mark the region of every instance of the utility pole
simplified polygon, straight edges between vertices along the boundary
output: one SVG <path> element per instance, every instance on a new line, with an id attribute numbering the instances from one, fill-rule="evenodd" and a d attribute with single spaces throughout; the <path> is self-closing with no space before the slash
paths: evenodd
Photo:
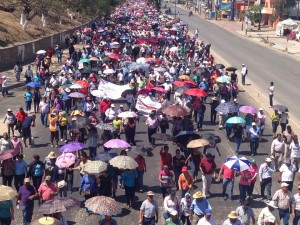
<path id="1" fill-rule="evenodd" d="M 262 13 L 261 0 L 257 1 L 259 2 L 258 6 L 259 4 L 259 19 L 258 30 L 261 30 L 261 18 L 262 20 L 261 16 L 262 18 Z"/>
<path id="2" fill-rule="evenodd" d="M 176 11 L 177 7 L 176 6 L 177 0 L 175 0 L 175 20 L 177 15 L 177 9 Z"/>

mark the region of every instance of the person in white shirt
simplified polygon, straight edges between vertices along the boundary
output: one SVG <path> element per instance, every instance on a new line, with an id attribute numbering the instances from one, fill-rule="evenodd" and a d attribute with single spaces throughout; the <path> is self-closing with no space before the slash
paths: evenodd
<path id="1" fill-rule="evenodd" d="M 116 113 L 115 109 L 115 105 L 113 104 L 111 104 L 111 107 L 106 110 L 105 113 L 106 118 L 106 122 L 112 122 Z"/>
<path id="2" fill-rule="evenodd" d="M 270 156 L 274 159 L 275 169 L 277 172 L 282 164 L 284 155 L 285 148 L 285 144 L 281 134 L 277 134 L 277 138 L 273 140 L 273 141 L 271 145 L 271 154 Z"/>
<path id="3" fill-rule="evenodd" d="M 170 80 L 166 80 L 166 84 L 165 82 L 163 85 L 166 92 L 166 97 L 168 100 L 169 101 L 170 101 L 172 89 L 173 89 L 173 86 Z"/>
<path id="4" fill-rule="evenodd" d="M 295 165 L 297 168 L 297 169 L 299 168 L 300 156 L 300 145 L 298 140 L 298 136 L 296 135 L 295 134 L 292 138 L 292 141 L 289 147 L 290 155 L 291 159 L 291 163 Z"/>
<path id="5" fill-rule="evenodd" d="M 270 224 L 271 221 L 274 225 L 274 222 L 279 225 L 281 224 L 278 209 L 278 207 L 276 206 L 274 201 L 269 201 L 271 202 L 267 203 L 267 207 L 263 208 L 258 217 L 258 220 L 257 225 L 263 225 Z"/>
<path id="6" fill-rule="evenodd" d="M 270 82 L 270 87 L 268 88 L 269 96 L 269 107 L 272 108 L 273 107 L 273 103 L 274 89 L 274 83 L 272 82 Z"/>
<path id="7" fill-rule="evenodd" d="M 288 190 L 292 192 L 294 177 L 294 173 L 296 172 L 296 168 L 292 163 L 291 165 L 291 160 L 290 158 L 286 158 L 283 165 L 280 167 L 278 177 L 278 182 L 283 182 L 289 184 L 288 189 Z"/>
<path id="8" fill-rule="evenodd" d="M 122 68 L 119 73 L 117 75 L 118 81 L 120 85 L 123 85 L 124 83 L 124 75 L 122 71 Z"/>
<path id="9" fill-rule="evenodd" d="M 205 212 L 204 218 L 203 216 L 198 222 L 197 225 L 216 225 L 216 223 L 214 219 L 212 217 L 212 210 L 210 209 L 206 209 Z"/>
<path id="10" fill-rule="evenodd" d="M 134 102 L 134 100 L 135 102 L 134 97 L 132 92 L 128 92 L 126 95 L 126 98 L 125 96 L 128 108 L 129 112 L 131 110 L 131 106 Z"/>
<path id="11" fill-rule="evenodd" d="M 164 209 L 165 211 L 163 213 L 164 218 L 166 219 L 170 217 L 170 212 L 174 211 L 174 210 L 178 212 L 179 218 L 181 217 L 181 209 L 179 200 L 177 196 L 176 197 L 176 192 L 173 190 L 171 190 L 169 195 L 165 197 L 164 202 Z"/>
<path id="12" fill-rule="evenodd" d="M 298 223 L 300 219 L 300 185 L 298 185 L 298 193 L 293 196 L 293 202 L 294 204 L 292 206 L 292 212 L 296 213 L 295 214 L 295 216 L 293 220 L 293 225 L 298 225 Z"/>
<path id="13" fill-rule="evenodd" d="M 245 85 L 246 81 L 246 77 L 247 73 L 248 72 L 246 67 L 245 64 L 242 64 L 241 74 L 242 80 L 242 85 Z"/>
<path id="14" fill-rule="evenodd" d="M 259 112 L 257 114 L 257 124 L 260 130 L 261 134 L 262 136 L 263 134 L 263 132 L 265 128 L 265 123 L 266 115 L 262 108 L 259 108 Z"/>
<path id="15" fill-rule="evenodd" d="M 228 219 L 224 221 L 223 225 L 242 225 L 241 221 L 238 219 L 238 215 L 237 215 L 236 211 L 231 211 L 229 215 L 228 213 Z"/>

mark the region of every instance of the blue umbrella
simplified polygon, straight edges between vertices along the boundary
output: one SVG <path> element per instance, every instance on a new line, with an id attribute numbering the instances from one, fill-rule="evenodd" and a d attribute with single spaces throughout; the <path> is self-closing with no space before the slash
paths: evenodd
<path id="1" fill-rule="evenodd" d="M 30 82 L 25 85 L 28 86 L 32 88 L 38 88 L 43 86 L 41 83 L 37 82 Z"/>
<path id="2" fill-rule="evenodd" d="M 233 104 L 229 103 L 222 103 L 218 105 L 215 110 L 220 113 L 226 114 L 231 113 L 233 113 L 238 111 L 236 107 Z"/>
<path id="3" fill-rule="evenodd" d="M 218 77 L 216 80 L 217 82 L 222 83 L 227 83 L 229 80 L 230 79 L 226 76 L 225 75 Z"/>
<path id="4" fill-rule="evenodd" d="M 120 39 L 124 40 L 129 39 L 129 36 L 125 35 L 122 35 Z"/>
<path id="5" fill-rule="evenodd" d="M 228 168 L 233 170 L 240 171 L 240 172 L 248 169 L 250 164 L 249 159 L 248 161 L 245 157 L 239 156 L 232 156 L 234 157 L 227 158 L 225 164 Z"/>
<path id="6" fill-rule="evenodd" d="M 246 122 L 243 118 L 236 116 L 234 117 L 232 117 L 227 120 L 226 123 L 233 124 L 245 124 Z"/>

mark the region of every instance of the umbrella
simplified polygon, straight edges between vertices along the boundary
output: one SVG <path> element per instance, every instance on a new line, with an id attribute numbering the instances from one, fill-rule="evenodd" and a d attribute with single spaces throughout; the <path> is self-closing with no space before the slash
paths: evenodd
<path id="1" fill-rule="evenodd" d="M 125 35 L 122 35 L 120 39 L 124 40 L 129 39 L 129 36 Z"/>
<path id="2" fill-rule="evenodd" d="M 216 64 L 215 67 L 217 69 L 224 69 L 226 67 L 222 64 Z"/>
<path id="3" fill-rule="evenodd" d="M 132 158 L 128 156 L 120 155 L 119 155 L 110 160 L 109 163 L 112 166 L 117 168 L 126 170 L 127 169 L 136 169 L 138 166 L 137 162 Z"/>
<path id="4" fill-rule="evenodd" d="M 60 148 L 60 152 L 65 152 L 65 153 L 78 151 L 84 148 L 85 145 L 82 143 L 76 142 L 72 142 L 64 145 Z"/>
<path id="5" fill-rule="evenodd" d="M 257 112 L 257 111 L 254 107 L 250 106 L 241 106 L 239 109 L 239 111 L 247 114 L 256 114 Z"/>
<path id="6" fill-rule="evenodd" d="M 162 112 L 166 114 L 166 115 L 178 117 L 186 116 L 188 113 L 186 109 L 181 106 L 177 105 L 173 105 L 166 107 L 162 109 Z"/>
<path id="7" fill-rule="evenodd" d="M 77 81 L 75 81 L 74 84 L 78 84 L 85 88 L 91 87 L 90 86 L 90 85 L 87 81 L 81 80 Z"/>
<path id="8" fill-rule="evenodd" d="M 97 128 L 101 130 L 107 130 L 114 131 L 115 129 L 112 125 L 105 123 L 100 123 L 96 125 L 96 129 Z"/>
<path id="9" fill-rule="evenodd" d="M 191 137 L 193 138 L 191 139 L 196 139 L 200 138 L 200 135 L 196 133 L 195 133 L 192 131 L 182 131 L 178 133 L 175 137 L 176 142 L 181 143 L 181 142 L 185 142 Z"/>
<path id="10" fill-rule="evenodd" d="M 83 63 L 89 63 L 90 61 L 90 59 L 85 58 L 83 59 L 82 59 L 78 62 Z"/>
<path id="11" fill-rule="evenodd" d="M 119 60 L 121 58 L 119 54 L 113 53 L 108 53 L 107 55 L 109 58 Z"/>
<path id="12" fill-rule="evenodd" d="M 108 197 L 104 196 L 95 196 L 97 197 L 93 197 L 85 201 L 85 207 L 86 207 L 88 211 L 92 212 L 101 216 L 106 216 L 104 215 L 111 216 L 115 216 L 121 213 L 122 210 L 120 206 L 121 204 L 116 202 L 113 198 Z"/>
<path id="13" fill-rule="evenodd" d="M 102 72 L 105 74 L 112 74 L 116 72 L 112 69 L 107 69 Z"/>
<path id="14" fill-rule="evenodd" d="M 209 141 L 212 140 L 214 140 L 216 144 L 219 143 L 221 143 L 221 139 L 220 136 L 216 135 L 212 133 L 206 133 L 202 135 L 201 134 L 201 138 Z"/>
<path id="15" fill-rule="evenodd" d="M 178 51 L 178 47 L 174 46 L 175 47 L 172 47 L 168 50 L 171 52 L 177 52 Z"/>
<path id="16" fill-rule="evenodd" d="M 5 151 L 1 151 L 0 154 L 0 160 L 4 160 L 12 158 L 18 153 L 13 150 L 3 150 Z"/>
<path id="17" fill-rule="evenodd" d="M 177 78 L 179 79 L 186 80 L 190 80 L 190 76 L 186 75 L 182 75 Z"/>
<path id="18" fill-rule="evenodd" d="M 193 70 L 193 74 L 203 76 L 209 75 L 210 74 L 208 70 L 206 69 L 208 68 L 203 67 L 199 67 L 201 66 L 197 67 Z"/>
<path id="19" fill-rule="evenodd" d="M 144 63 L 132 63 L 127 66 L 129 70 L 134 70 L 141 69 L 145 71 L 149 66 L 150 68 L 150 64 Z"/>
<path id="20" fill-rule="evenodd" d="M 84 117 L 79 117 L 75 122 L 75 127 L 78 129 L 84 128 L 92 123 L 92 120 L 88 118 Z"/>
<path id="21" fill-rule="evenodd" d="M 44 50 L 40 50 L 35 53 L 37 54 L 45 54 L 47 52 Z"/>
<path id="22" fill-rule="evenodd" d="M 237 109 L 233 104 L 229 103 L 222 103 L 218 105 L 215 110 L 220 113 L 225 114 L 237 112 Z"/>
<path id="23" fill-rule="evenodd" d="M 185 82 L 181 81 L 177 81 L 173 82 L 174 85 L 178 87 L 182 87 L 185 86 Z"/>
<path id="24" fill-rule="evenodd" d="M 126 98 L 126 95 L 129 94 L 133 94 L 133 90 L 132 89 L 128 89 L 126 90 L 123 92 L 122 92 L 121 96 L 124 98 Z"/>
<path id="25" fill-rule="evenodd" d="M 42 218 L 35 220 L 28 224 L 31 225 L 62 225 L 62 223 L 58 220 L 52 217 L 42 217 Z"/>
<path id="26" fill-rule="evenodd" d="M 85 95 L 81 93 L 77 92 L 72 92 L 74 93 L 70 93 L 69 96 L 69 97 L 76 98 L 85 98 Z"/>
<path id="27" fill-rule="evenodd" d="M 158 68 L 154 68 L 154 71 L 161 72 L 165 72 L 167 70 L 165 68 L 161 67 L 156 67 Z"/>
<path id="28" fill-rule="evenodd" d="M 73 89 L 79 89 L 83 88 L 83 86 L 79 84 L 73 84 L 68 88 Z"/>
<path id="29" fill-rule="evenodd" d="M 148 95 L 150 92 L 150 90 L 146 88 L 142 89 L 137 92 L 137 95 L 142 95 L 140 94 L 144 95 Z"/>
<path id="30" fill-rule="evenodd" d="M 17 196 L 17 192 L 13 189 L 10 187 L 4 185 L 0 185 L 0 201 L 5 201 L 10 200 Z"/>
<path id="31" fill-rule="evenodd" d="M 132 146 L 125 141 L 121 139 L 112 139 L 108 141 L 104 144 L 104 147 L 109 148 L 129 148 Z"/>
<path id="32" fill-rule="evenodd" d="M 92 95 L 96 97 L 101 98 L 105 97 L 106 94 L 104 94 L 106 93 L 101 90 L 93 90 L 91 93 Z"/>
<path id="33" fill-rule="evenodd" d="M 230 80 L 229 79 L 226 75 L 225 75 L 218 77 L 216 80 L 217 82 L 222 83 L 226 83 Z"/>
<path id="34" fill-rule="evenodd" d="M 203 97 L 207 96 L 207 93 L 201 89 L 199 88 L 192 88 L 187 90 L 186 89 L 185 94 L 198 97 Z"/>
<path id="35" fill-rule="evenodd" d="M 106 151 L 107 152 L 98 153 L 100 154 L 96 155 L 95 160 L 100 160 L 107 163 L 110 162 L 108 161 L 115 157 L 119 155 L 116 153 L 109 153 Z"/>
<path id="36" fill-rule="evenodd" d="M 184 86 L 182 87 L 181 87 L 175 90 L 177 91 L 174 92 L 181 94 L 183 94 L 186 90 L 190 89 L 188 87 Z"/>
<path id="37" fill-rule="evenodd" d="M 157 59 L 150 57 L 148 58 L 147 59 L 146 57 L 145 62 L 150 63 L 155 61 Z"/>
<path id="38" fill-rule="evenodd" d="M 151 89 L 154 90 L 158 92 L 165 93 L 166 93 L 166 90 L 164 88 L 160 87 L 155 87 Z"/>
<path id="39" fill-rule="evenodd" d="M 276 110 L 282 112 L 289 112 L 288 108 L 286 106 L 282 105 L 273 105 L 273 110 Z"/>
<path id="40" fill-rule="evenodd" d="M 124 111 L 126 112 L 122 112 L 118 114 L 118 117 L 121 118 L 131 118 L 138 117 L 138 116 L 135 112 L 131 111 Z"/>
<path id="41" fill-rule="evenodd" d="M 43 87 L 43 85 L 41 83 L 37 82 L 30 82 L 25 85 L 32 88 L 36 88 Z"/>
<path id="42" fill-rule="evenodd" d="M 66 211 L 71 208 L 79 205 L 80 203 L 79 201 L 73 198 L 69 197 L 56 197 L 56 198 L 45 202 L 39 207 L 38 212 L 39 213 L 43 214 L 48 215 L 60 212 L 62 212 Z"/>
<path id="43" fill-rule="evenodd" d="M 137 63 L 141 63 L 141 64 L 145 63 L 145 58 L 143 57 L 141 57 L 136 60 Z"/>
<path id="44" fill-rule="evenodd" d="M 55 164 L 60 168 L 67 168 L 74 164 L 76 160 L 76 156 L 72 153 L 63 153 L 63 154 L 58 157 L 57 156 L 56 162 Z"/>
<path id="45" fill-rule="evenodd" d="M 245 124 L 246 123 L 245 119 L 241 118 L 243 117 L 234 116 L 236 117 L 232 117 L 228 119 L 227 119 L 226 123 L 231 124 Z"/>
<path id="46" fill-rule="evenodd" d="M 194 148 L 203 147 L 209 145 L 209 142 L 207 140 L 203 139 L 195 139 L 197 140 L 193 140 L 188 143 L 187 148 Z"/>
<path id="47" fill-rule="evenodd" d="M 191 86 L 196 86 L 197 85 L 194 81 L 188 80 L 186 81 L 184 81 L 184 85 Z"/>
<path id="48" fill-rule="evenodd" d="M 152 135 L 151 134 L 151 138 L 152 138 L 165 141 L 173 141 L 173 137 L 171 135 L 164 133 L 156 133 Z"/>
<path id="49" fill-rule="evenodd" d="M 107 170 L 107 163 L 106 163 L 102 161 L 91 161 L 87 163 L 86 163 L 84 167 L 84 170 L 83 171 L 89 174 L 99 174 Z"/>
<path id="50" fill-rule="evenodd" d="M 110 48 L 119 48 L 120 46 L 121 45 L 117 42 L 113 42 L 110 44 Z"/>
<path id="51" fill-rule="evenodd" d="M 237 68 L 233 67 L 228 67 L 227 66 L 226 71 L 233 71 L 233 72 L 237 70 Z"/>
<path id="52" fill-rule="evenodd" d="M 230 169 L 238 171 L 243 171 L 248 169 L 249 167 L 250 162 L 244 157 L 240 156 L 232 156 L 234 157 L 230 157 L 226 159 L 225 165 Z"/>
<path id="53" fill-rule="evenodd" d="M 100 61 L 99 58 L 95 57 L 91 57 L 90 60 L 91 61 Z"/>

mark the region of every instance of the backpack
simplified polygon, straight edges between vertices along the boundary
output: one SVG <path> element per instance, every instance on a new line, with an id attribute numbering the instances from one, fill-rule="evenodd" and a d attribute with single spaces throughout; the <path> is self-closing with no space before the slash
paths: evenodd
<path id="1" fill-rule="evenodd" d="M 36 164 L 34 170 L 33 176 L 42 176 L 43 175 L 42 166 L 41 164 Z"/>

